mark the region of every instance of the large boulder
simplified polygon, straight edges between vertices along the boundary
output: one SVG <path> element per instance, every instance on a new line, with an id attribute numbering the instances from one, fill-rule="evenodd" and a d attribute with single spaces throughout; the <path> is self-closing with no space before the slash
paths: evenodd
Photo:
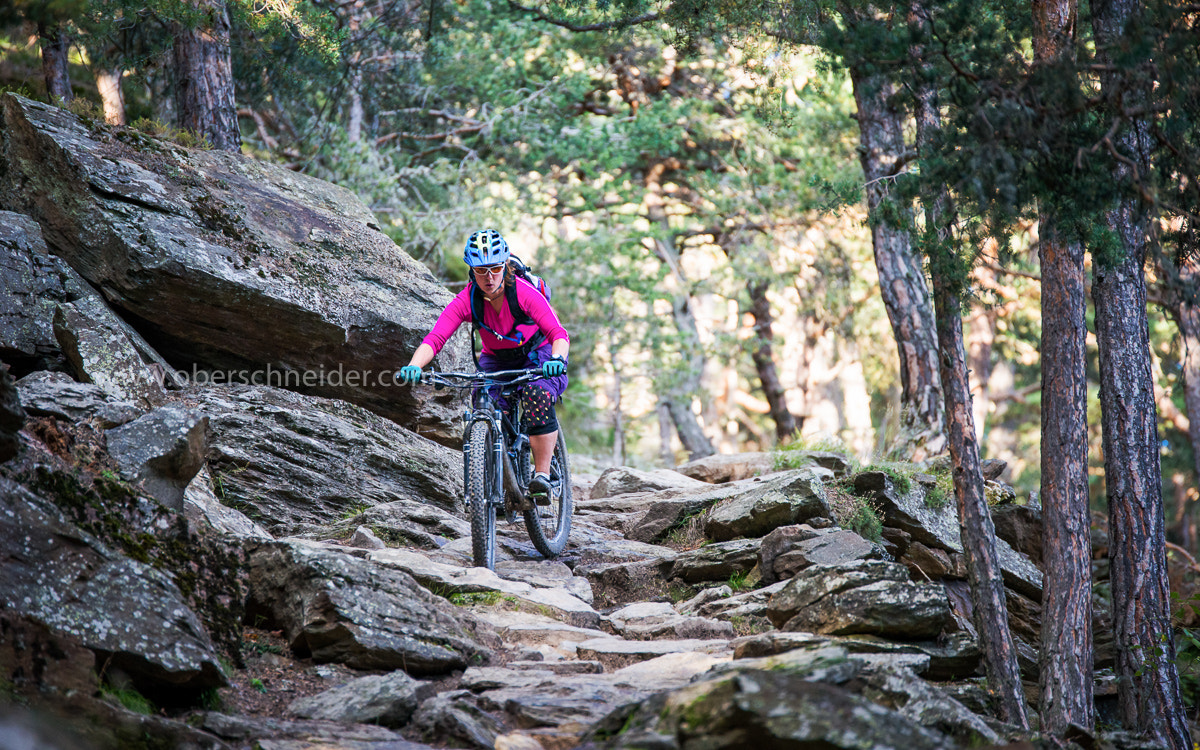
<path id="1" fill-rule="evenodd" d="M 70 522 L 58 508 L 7 478 L 0 477 L 0 547 L 7 551 L 0 570 L 0 608 L 9 616 L 37 621 L 95 653 L 96 665 L 125 671 L 140 690 L 148 695 L 176 689 L 193 693 L 226 684 L 217 652 L 207 631 L 171 577 L 150 566 L 121 555 Z"/>
<path id="2" fill-rule="evenodd" d="M 623 706 L 592 727 L 579 747 L 587 750 L 654 747 L 663 750 L 677 750 L 701 746 L 715 750 L 738 750 L 749 747 L 810 748 L 871 748 L 875 750 L 948 750 L 956 745 L 897 712 L 871 702 L 840 687 L 812 681 L 805 676 L 781 671 L 747 671 L 701 681 Z"/>
<path id="3" fill-rule="evenodd" d="M 716 454 L 692 460 L 677 467 L 677 472 L 693 479 L 709 483 L 716 484 L 747 479 L 776 471 L 774 457 L 770 452 L 751 452 L 735 454 Z"/>
<path id="4" fill-rule="evenodd" d="M 808 470 L 794 470 L 759 481 L 742 482 L 747 490 L 716 505 L 705 520 L 705 534 L 712 539 L 722 541 L 743 537 L 761 537 L 781 526 L 796 524 L 818 517 L 828 517 L 830 513 L 824 485 L 814 473 Z"/>
<path id="5" fill-rule="evenodd" d="M 449 443 L 459 439 L 457 393 L 394 387 L 387 375 L 407 360 L 451 297 L 426 269 L 384 235 L 367 207 L 349 190 L 277 166 L 224 151 L 190 150 L 134 132 L 83 122 L 70 112 L 7 93 L 0 103 L 0 209 L 26 213 L 39 224 L 48 244 L 182 370 L 279 378 L 279 384 L 357 403 Z M 440 364 L 456 369 L 468 362 L 466 339 L 462 334 L 440 357 Z"/>
<path id="6" fill-rule="evenodd" d="M 940 584 L 915 583 L 909 580 L 908 570 L 899 563 L 859 560 L 839 565 L 816 565 L 801 571 L 770 599 L 766 614 L 779 629 L 838 635 L 869 634 L 903 640 L 931 639 L 938 636 L 950 621 L 950 608 L 943 588 Z"/>
<path id="7" fill-rule="evenodd" d="M 335 662 L 363 670 L 404 670 L 414 676 L 445 674 L 490 656 L 490 650 L 476 639 L 473 622 L 465 621 L 453 605 L 423 588 L 409 574 L 314 545 L 292 542 L 268 542 L 251 545 L 248 557 L 248 587 L 247 616 L 283 631 L 294 652 L 321 663 Z"/>
<path id="8" fill-rule="evenodd" d="M 688 492 L 704 492 L 707 488 L 704 483 L 681 475 L 677 472 L 667 469 L 660 469 L 645 471 L 629 467 L 619 466 L 607 469 L 601 474 L 591 489 L 590 498 L 594 500 L 638 492 L 654 492 L 668 490 L 678 490 L 678 494 L 684 494 Z"/>
<path id="9" fill-rule="evenodd" d="M 268 386 L 234 386 L 191 387 L 182 393 L 183 402 L 207 415 L 210 426 L 208 464 L 219 499 L 243 512 L 278 536 L 324 527 L 345 518 L 348 513 L 400 500 L 434 505 L 447 511 L 459 508 L 462 494 L 462 454 L 418 435 L 367 410 L 339 400 L 322 399 Z"/>

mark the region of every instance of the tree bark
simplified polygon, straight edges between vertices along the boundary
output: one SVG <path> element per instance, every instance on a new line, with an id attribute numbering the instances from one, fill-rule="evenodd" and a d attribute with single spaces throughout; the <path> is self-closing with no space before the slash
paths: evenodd
<path id="1" fill-rule="evenodd" d="M 195 6 L 207 20 L 196 28 L 181 25 L 176 29 L 174 41 L 174 64 L 177 110 L 179 126 L 205 138 L 215 149 L 239 152 L 241 145 L 235 102 L 230 43 L 230 20 L 224 0 L 193 0 Z"/>
<path id="2" fill-rule="evenodd" d="M 910 214 L 908 207 L 895 204 L 889 196 L 889 181 L 903 171 L 902 156 L 905 152 L 902 113 L 892 102 L 897 87 L 881 75 L 869 75 L 858 65 L 850 65 L 850 72 L 855 97 L 860 135 L 860 159 L 866 181 L 866 193 L 875 261 L 878 272 L 882 297 L 898 348 L 901 387 L 902 429 L 914 449 L 913 460 L 940 453 L 945 445 L 942 386 L 939 379 L 937 343 L 933 309 L 920 260 L 913 250 L 909 230 L 890 216 Z"/>
<path id="3" fill-rule="evenodd" d="M 750 310 L 755 319 L 756 344 L 751 344 L 751 357 L 770 408 L 770 414 L 775 424 L 776 436 L 781 441 L 793 437 L 797 429 L 797 421 L 788 408 L 786 400 L 786 390 L 780 381 L 774 359 L 772 326 L 773 320 L 769 301 L 766 294 L 769 284 L 760 280 L 746 282 L 751 304 Z"/>
<path id="4" fill-rule="evenodd" d="M 1042 302 L 1041 499 L 1043 510 L 1043 551 L 1044 581 L 1040 663 L 1040 712 L 1046 733 L 1061 736 L 1071 723 L 1088 729 L 1094 725 L 1090 518 L 1088 513 L 1086 371 L 1086 298 L 1083 248 L 1079 243 L 1063 241 L 1056 236 L 1049 212 L 1042 212 L 1039 229 L 1042 276 Z"/>
<path id="5" fill-rule="evenodd" d="M 1124 724 L 1164 747 L 1182 750 L 1192 747 L 1181 697 L 1170 618 L 1170 594 L 1167 570 L 1158 431 L 1147 318 L 1144 269 L 1152 217 L 1136 188 L 1149 166 L 1152 139 L 1147 121 L 1133 118 L 1113 140 L 1117 150 L 1126 158 L 1117 164 L 1114 177 L 1132 189 L 1107 216 L 1109 228 L 1118 235 L 1126 253 L 1117 263 L 1095 262 L 1093 292 L 1099 360 L 1105 475 L 1109 505 L 1110 563 L 1119 700 Z M 1112 65 L 1125 30 L 1140 12 L 1139 0 L 1097 0 L 1092 6 L 1098 61 Z M 1144 99 L 1146 92 L 1117 72 L 1102 75 L 1104 98 L 1128 106 Z"/>
<path id="6" fill-rule="evenodd" d="M 95 77 L 97 90 L 101 100 L 106 122 L 115 125 L 126 125 L 126 119 L 124 101 L 121 87 L 122 69 L 118 68 L 96 70 Z"/>
<path id="7" fill-rule="evenodd" d="M 1091 729 L 1094 725 L 1090 549 L 1087 479 L 1086 358 L 1086 297 L 1083 247 L 1080 243 L 1060 236 L 1054 207 L 1046 202 L 1039 206 L 1039 250 L 1042 273 L 1042 304 L 1041 497 L 1043 508 L 1043 547 L 1044 583 L 1040 662 L 1040 710 L 1045 733 L 1060 736 L 1073 724 Z M 1074 0 L 1033 0 L 1033 13 L 1035 65 L 1050 65 L 1073 60 L 1077 9 Z"/>
<path id="8" fill-rule="evenodd" d="M 924 195 L 926 232 L 932 241 L 930 268 L 932 277 L 940 367 L 939 378 L 945 401 L 946 429 L 955 492 L 977 630 L 987 672 L 990 691 L 998 698 L 1001 719 L 1026 730 L 1029 726 L 1015 645 L 1009 628 L 1006 595 L 995 539 L 995 530 L 986 499 L 972 407 L 962 324 L 961 294 L 966 277 L 950 244 L 953 240 L 953 209 L 949 194 L 943 189 Z M 941 124 L 935 89 L 918 73 L 914 87 L 918 155 L 928 155 Z M 926 15 L 919 0 L 912 5 L 912 19 L 917 28 L 924 28 Z M 920 62 L 923 50 L 916 48 L 913 57 Z"/>
<path id="9" fill-rule="evenodd" d="M 49 101 L 64 104 L 71 101 L 73 97 L 70 81 L 68 59 L 69 55 L 70 41 L 66 33 L 57 25 L 51 27 L 38 23 L 38 32 L 41 43 L 41 52 L 43 76 Z"/>

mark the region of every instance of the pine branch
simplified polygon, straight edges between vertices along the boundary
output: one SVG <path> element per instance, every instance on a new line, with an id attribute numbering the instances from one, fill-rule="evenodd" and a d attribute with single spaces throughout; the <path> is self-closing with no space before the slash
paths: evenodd
<path id="1" fill-rule="evenodd" d="M 622 29 L 655 21 L 660 18 L 660 13 L 652 12 L 630 18 L 618 19 L 613 21 L 583 25 L 573 23 L 569 21 L 548 16 L 539 9 L 521 5 L 513 0 L 509 0 L 509 5 L 511 9 L 533 14 L 535 21 L 542 21 L 575 32 L 605 31 Z"/>

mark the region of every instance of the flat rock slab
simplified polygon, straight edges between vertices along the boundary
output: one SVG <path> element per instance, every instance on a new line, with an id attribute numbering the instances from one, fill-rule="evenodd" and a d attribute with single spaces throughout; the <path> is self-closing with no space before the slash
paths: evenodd
<path id="1" fill-rule="evenodd" d="M 506 580 L 490 570 L 478 567 L 466 568 L 434 562 L 423 555 L 405 550 L 389 549 L 369 552 L 368 559 L 379 564 L 405 571 L 427 588 L 453 593 L 480 593 L 493 592 L 516 598 L 529 607 L 542 611 L 551 611 L 564 622 L 582 628 L 595 627 L 599 622 L 599 615 L 592 607 L 563 588 L 541 588 L 519 581 Z"/>
<path id="2" fill-rule="evenodd" d="M 669 469 L 658 469 L 647 471 L 622 466 L 608 469 L 602 473 L 590 491 L 590 500 L 596 500 L 638 492 L 659 491 L 685 493 L 705 490 L 704 482 L 689 478 Z"/>
<path id="3" fill-rule="evenodd" d="M 508 645 L 520 644 L 536 647 L 544 645 L 555 647 L 570 646 L 572 651 L 577 643 L 598 638 L 607 638 L 611 635 L 599 629 L 576 627 L 546 616 L 529 612 L 494 610 L 480 608 L 475 611 L 476 617 L 492 626 L 500 638 Z"/>
<path id="4" fill-rule="evenodd" d="M 222 500 L 251 516 L 276 536 L 294 535 L 308 529 L 327 526 L 344 518 L 349 510 L 403 500 L 435 506 L 447 513 L 461 507 L 462 454 L 426 439 L 374 413 L 344 401 L 315 397 L 263 385 L 193 386 L 179 393 L 182 401 L 208 415 L 210 428 L 208 463 Z"/>
<path id="5" fill-rule="evenodd" d="M 630 665 L 659 657 L 668 654 L 684 652 L 698 652 L 712 654 L 720 653 L 728 650 L 729 641 L 724 639 L 702 640 L 693 639 L 681 640 L 632 641 L 609 637 L 589 640 L 578 644 L 579 657 L 600 661 L 605 667 L 606 671 L 614 671 Z"/>

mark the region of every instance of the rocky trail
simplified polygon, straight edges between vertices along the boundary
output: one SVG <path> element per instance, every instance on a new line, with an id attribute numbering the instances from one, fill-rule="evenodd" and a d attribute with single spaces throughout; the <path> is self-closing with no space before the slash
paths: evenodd
<path id="1" fill-rule="evenodd" d="M 529 749 L 978 748 L 1031 739 L 997 721 L 982 673 L 956 511 L 944 492 L 946 465 L 860 468 L 838 454 L 792 451 L 779 467 L 773 455 L 716 456 L 669 470 L 575 464 L 575 517 L 569 546 L 557 560 L 540 559 L 521 527 L 500 522 L 496 571 L 470 567 L 470 527 L 462 508 L 461 406 L 450 393 L 396 388 L 384 375 L 415 347 L 452 295 L 381 231 L 369 209 L 346 189 L 236 154 L 189 149 L 10 94 L 0 96 L 0 416 L 0 749 L 412 750 L 429 747 Z M 1004 484 L 1002 463 L 984 465 L 1010 620 L 1030 703 L 1036 705 L 1041 584 L 1041 510 Z M 1103 531 L 1093 537 L 1096 702 L 1102 734 L 1071 739 L 1079 748 L 1139 748 L 1137 739 L 1107 729 L 1116 724 Z M 444 369 L 468 367 L 470 346 L 460 334 L 433 364 Z"/>

